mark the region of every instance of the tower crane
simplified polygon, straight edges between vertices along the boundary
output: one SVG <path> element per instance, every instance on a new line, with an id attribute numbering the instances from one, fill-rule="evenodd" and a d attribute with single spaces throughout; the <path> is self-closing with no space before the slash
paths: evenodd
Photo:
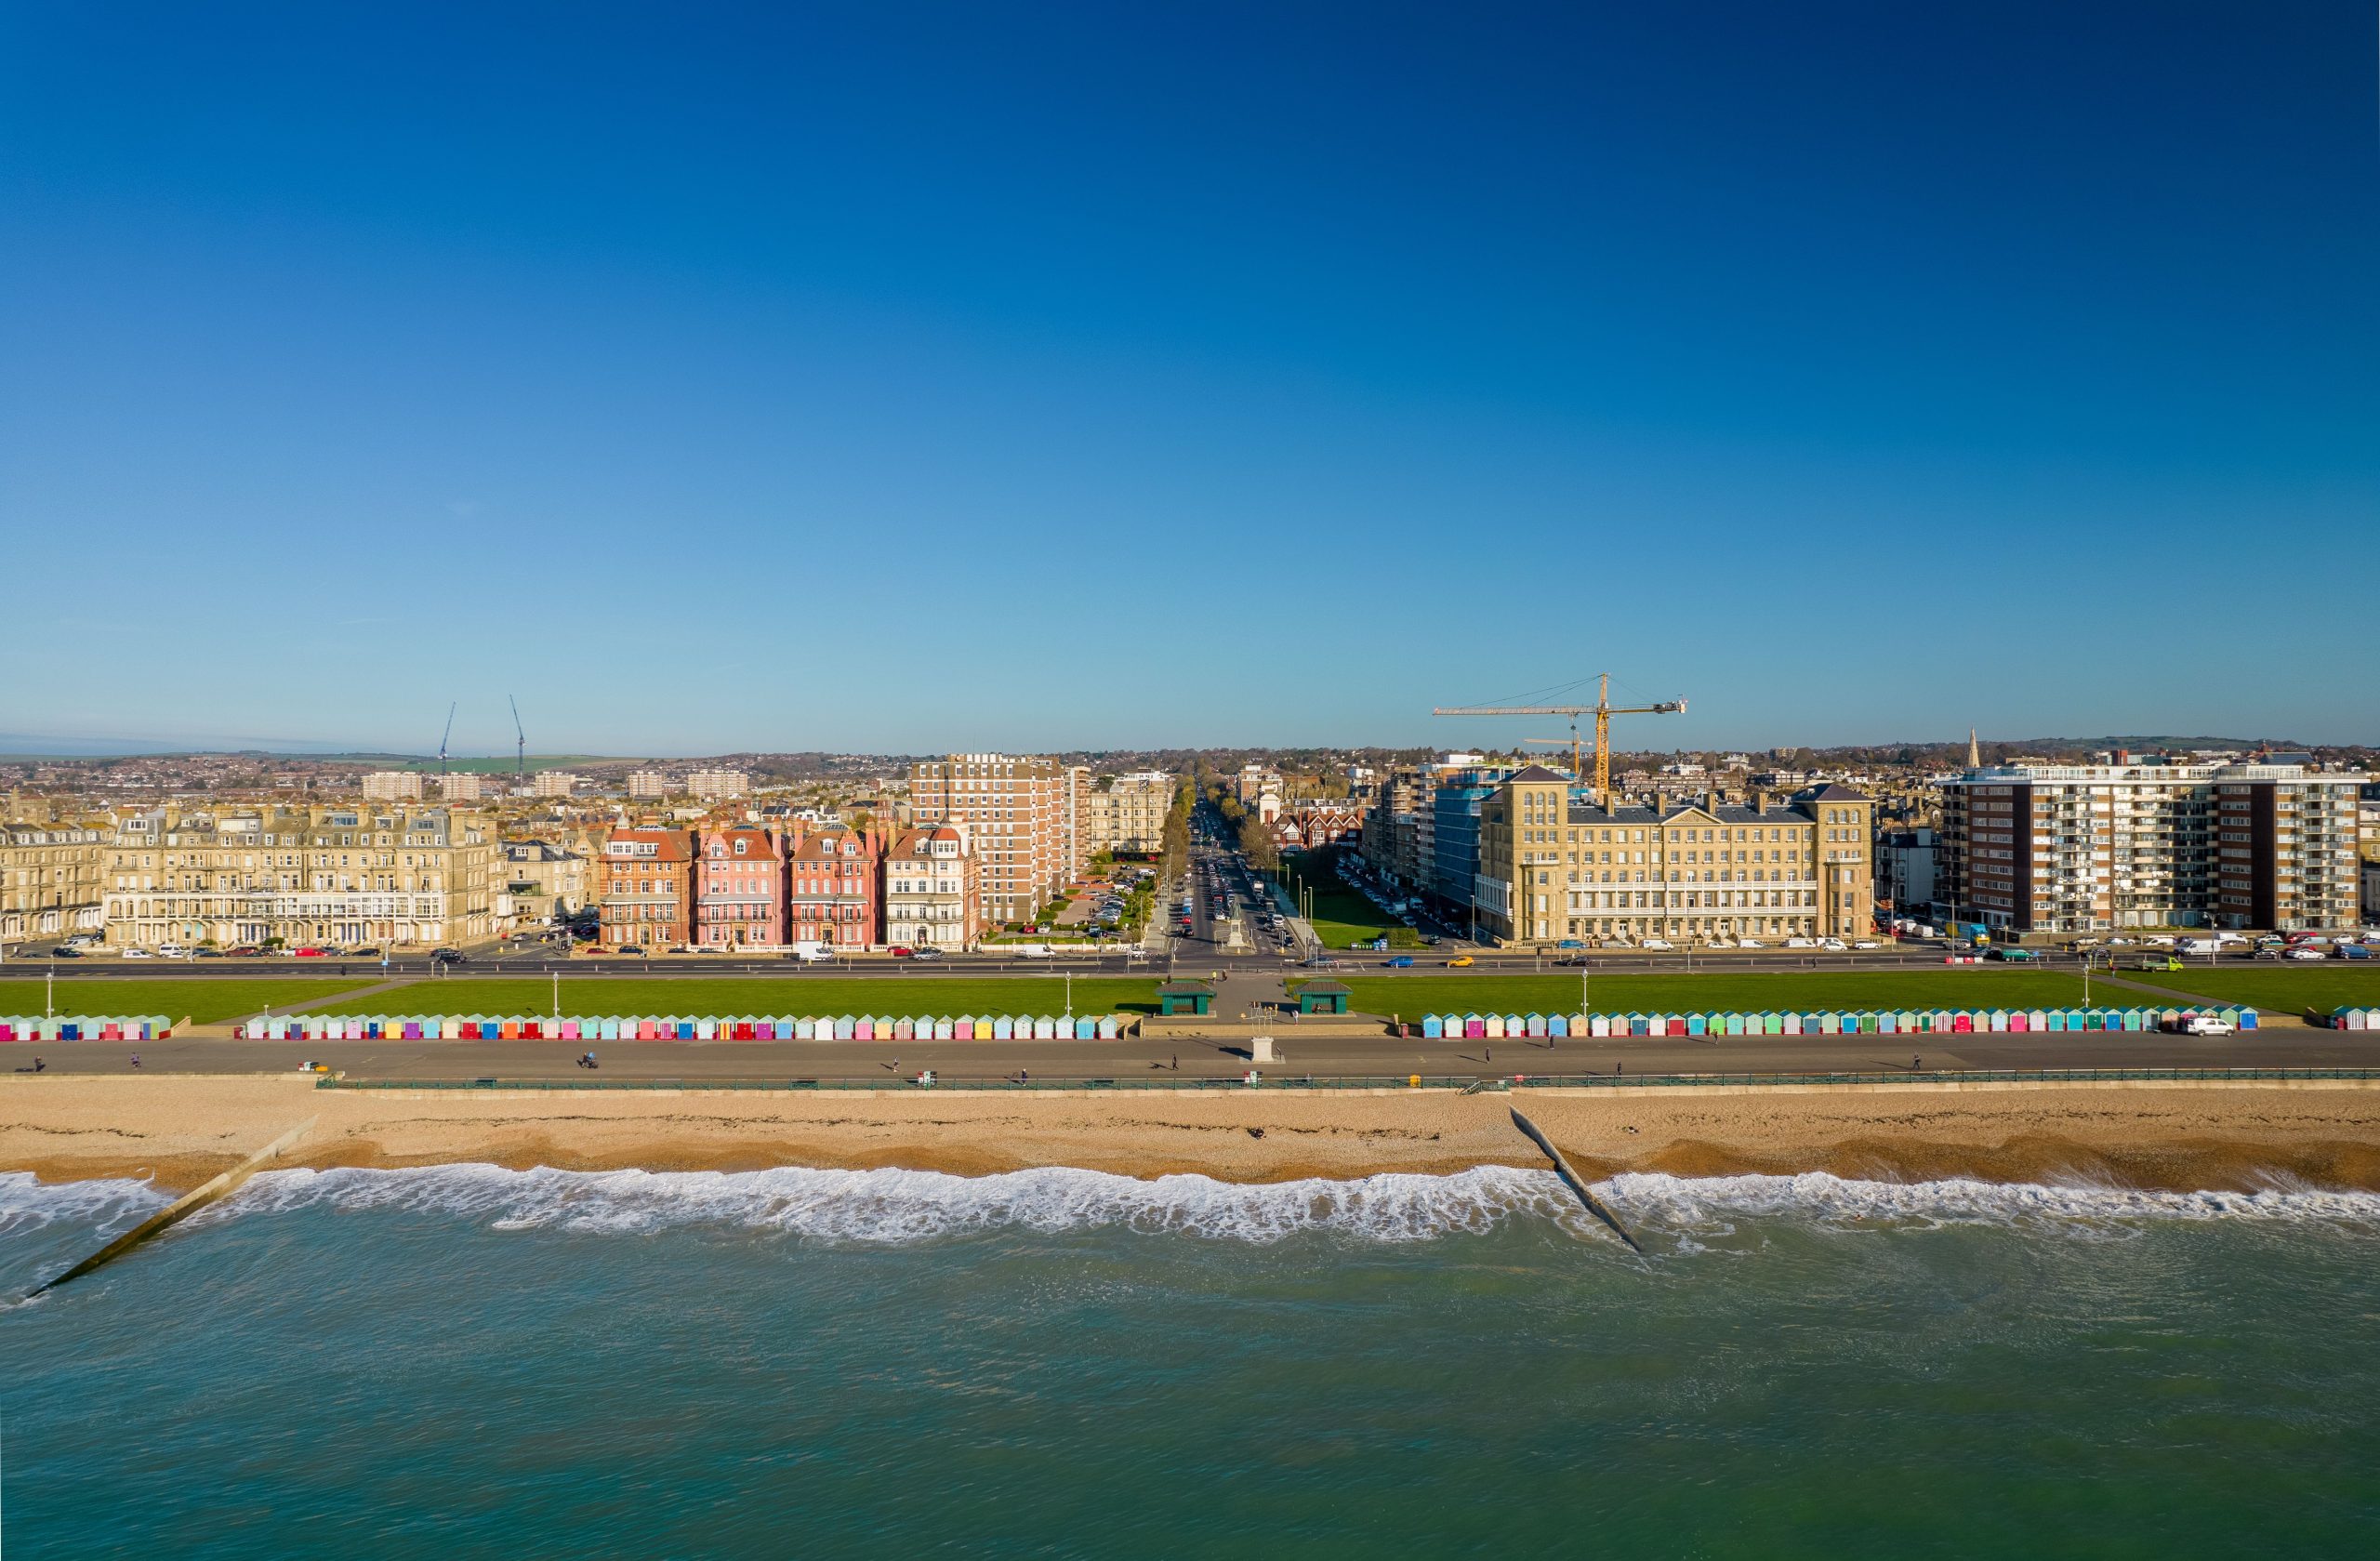
<path id="1" fill-rule="evenodd" d="M 442 736 L 438 756 L 441 776 L 447 774 L 448 745 L 456 707 L 456 703 L 450 701 L 450 711 Z"/>
<path id="2" fill-rule="evenodd" d="M 516 725 L 516 774 L 525 777 L 525 732 L 522 726 L 518 712 L 517 698 L 508 694 L 508 698 Z"/>
<path id="3" fill-rule="evenodd" d="M 1685 713 L 1687 701 L 1683 698 L 1640 707 L 1615 708 L 1608 704 L 1609 673 L 1599 674 L 1598 700 L 1591 705 L 1501 707 L 1442 707 L 1432 709 L 1435 716 L 1487 716 L 1551 715 L 1567 717 L 1570 721 L 1574 775 L 1579 774 L 1578 717 L 1590 714 L 1594 717 L 1595 800 L 1607 811 L 1611 806 L 1608 722 L 1613 715 Z"/>

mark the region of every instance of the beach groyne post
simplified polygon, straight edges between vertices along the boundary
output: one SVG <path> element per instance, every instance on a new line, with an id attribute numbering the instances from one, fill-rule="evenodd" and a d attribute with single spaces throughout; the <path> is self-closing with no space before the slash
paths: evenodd
<path id="1" fill-rule="evenodd" d="M 28 1300 L 107 1264 L 209 1204 L 227 1197 L 314 1127 L 320 1118 L 313 1116 L 279 1136 L 240 1164 L 208 1180 L 168 1206 L 116 1237 L 96 1252 L 26 1293 Z"/>
<path id="2" fill-rule="evenodd" d="M 1527 1117 L 1515 1107 L 1510 1113 L 1514 1125 L 1539 1147 L 1551 1160 L 1557 1174 L 1575 1195 L 1585 1209 L 1634 1253 L 1643 1256 L 1641 1247 L 1610 1209 L 1593 1194 L 1588 1184 L 1545 1134 Z"/>

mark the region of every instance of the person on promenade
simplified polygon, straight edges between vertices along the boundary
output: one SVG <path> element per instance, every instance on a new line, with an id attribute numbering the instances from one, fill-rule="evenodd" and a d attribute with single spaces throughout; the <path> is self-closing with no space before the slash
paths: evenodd
<path id="1" fill-rule="evenodd" d="M 1922 1071 L 1922 1055 L 1912 1055 L 1911 1072 Z"/>
<path id="2" fill-rule="evenodd" d="M 141 1065 L 140 1059 L 138 1053 L 132 1053 L 130 1059 L 130 1065 L 132 1068 L 139 1069 Z"/>

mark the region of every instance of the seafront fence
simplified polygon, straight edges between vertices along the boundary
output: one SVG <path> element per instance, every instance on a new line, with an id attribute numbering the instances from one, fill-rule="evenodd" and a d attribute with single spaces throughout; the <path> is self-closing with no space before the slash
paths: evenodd
<path id="1" fill-rule="evenodd" d="M 1662 1074 L 1532 1074 L 1486 1078 L 1470 1076 L 1296 1076 L 1263 1072 L 1189 1078 L 1036 1078 L 1032 1080 L 938 1078 L 929 1085 L 912 1080 L 792 1078 L 760 1079 L 696 1078 L 590 1079 L 477 1078 L 431 1079 L 319 1078 L 317 1090 L 442 1091 L 908 1091 L 1025 1092 L 1060 1091 L 1168 1091 L 1451 1090 L 1465 1092 L 1486 1090 L 1712 1088 L 1857 1085 L 2233 1082 L 2380 1082 L 2380 1068 L 2077 1068 Z"/>
<path id="2" fill-rule="evenodd" d="M 1133 1021 L 1122 1015 L 965 1015 L 960 1017 L 878 1015 L 798 1016 L 609 1016 L 596 1017 L 472 1015 L 298 1015 L 252 1018 L 237 1027 L 240 1038 L 316 1041 L 359 1040 L 769 1041 L 858 1040 L 862 1041 L 1060 1039 L 1116 1040 L 1130 1033 Z"/>
<path id="3" fill-rule="evenodd" d="M 170 1021 L 162 1015 L 121 1016 L 0 1016 L 0 1043 L 20 1041 L 57 1043 L 86 1040 L 149 1041 L 169 1038 L 173 1033 Z"/>
<path id="4" fill-rule="evenodd" d="M 1849 1035 L 1949 1035 L 1973 1033 L 2050 1033 L 2158 1030 L 2195 1016 L 2219 1017 L 2242 1031 L 2258 1028 L 2258 1014 L 2252 1006 L 2204 1006 L 2037 1009 L 1656 1012 L 1567 1014 L 1470 1012 L 1424 1015 L 1421 1022 L 1422 1038 L 1453 1040 L 1531 1038 L 1765 1038 Z"/>

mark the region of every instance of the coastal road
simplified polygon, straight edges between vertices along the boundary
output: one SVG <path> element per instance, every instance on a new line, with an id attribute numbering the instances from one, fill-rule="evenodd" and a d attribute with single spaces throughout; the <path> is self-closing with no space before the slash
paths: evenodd
<path id="1" fill-rule="evenodd" d="M 929 1067 L 947 1078 L 988 1079 L 1028 1072 L 1038 1083 L 1086 1078 L 1236 1078 L 1248 1066 L 1244 1037 L 1219 1035 L 1199 1038 L 1030 1042 L 258 1042 L 186 1037 L 146 1043 L 13 1044 L 0 1049 L 0 1066 L 22 1072 L 38 1053 L 54 1074 L 126 1074 L 137 1053 L 146 1073 L 279 1073 L 313 1059 L 359 1078 L 588 1078 L 572 1060 L 582 1051 L 596 1052 L 601 1079 L 899 1080 Z M 1442 1041 L 1277 1034 L 1283 1062 L 1262 1070 L 1269 1077 L 1509 1077 L 1514 1074 L 1906 1071 L 1919 1055 L 1926 1071 L 2088 1067 L 2380 1067 L 2380 1038 L 2365 1032 L 2289 1028 L 2225 1038 L 2135 1034 L 1801 1038 L 1717 1041 L 1686 1038 Z"/>

